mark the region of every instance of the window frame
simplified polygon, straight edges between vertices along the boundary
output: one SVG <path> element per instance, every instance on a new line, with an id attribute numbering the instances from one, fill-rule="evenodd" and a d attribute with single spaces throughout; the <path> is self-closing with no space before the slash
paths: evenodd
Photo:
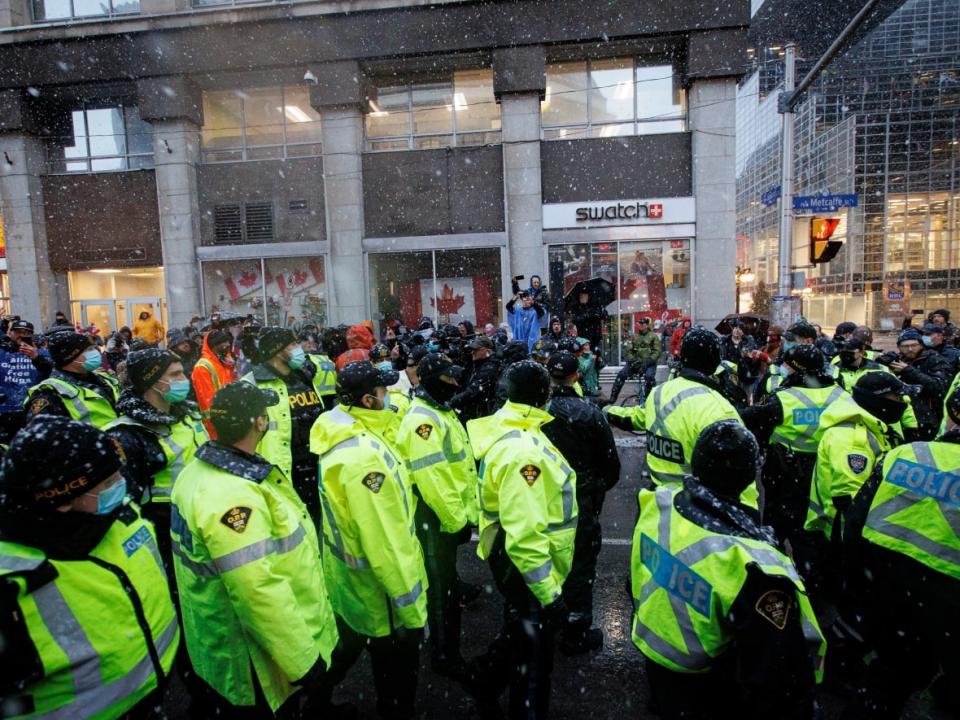
<path id="1" fill-rule="evenodd" d="M 457 132 L 456 91 L 455 77 L 457 70 L 452 70 L 448 75 L 446 80 L 435 78 L 431 79 L 421 78 L 417 81 L 401 82 L 381 87 L 403 88 L 406 96 L 407 132 L 402 135 L 392 135 L 370 138 L 368 130 L 367 116 L 373 113 L 366 113 L 364 120 L 364 152 L 371 153 L 437 149 L 452 147 L 480 147 L 502 143 L 502 126 L 495 130 L 474 130 Z M 416 86 L 436 85 L 443 82 L 449 82 L 450 93 L 455 107 L 451 112 L 452 118 L 449 132 L 435 133 L 414 133 L 414 114 L 413 91 Z M 425 147 L 417 145 L 415 141 L 430 138 L 450 138 L 450 142 L 439 147 Z M 458 138 L 465 138 L 471 136 L 485 136 L 495 134 L 498 139 L 494 142 L 470 143 L 458 143 Z M 396 143 L 406 141 L 406 147 L 389 147 L 379 148 L 372 146 L 376 143 Z M 490 70 L 492 88 L 492 68 L 465 68 L 461 70 Z M 493 102 L 499 106 L 494 98 Z"/>
<path id="2" fill-rule="evenodd" d="M 78 135 L 56 135 L 48 139 L 46 159 L 46 175 L 64 175 L 135 171 L 155 168 L 155 153 L 153 149 L 153 129 L 151 124 L 138 117 L 140 123 L 150 126 L 151 149 L 147 152 L 129 152 L 131 146 L 127 112 L 132 109 L 139 115 L 139 107 L 134 104 L 124 104 L 120 101 L 111 102 L 103 101 L 85 101 L 80 103 L 78 108 L 68 110 L 70 131 L 74 130 L 72 117 L 74 112 L 82 112 L 84 119 L 84 132 L 82 136 L 85 146 L 84 156 L 70 158 L 66 157 L 66 145 L 64 141 L 68 138 L 72 141 L 78 140 Z M 90 137 L 117 137 L 117 135 L 91 135 L 88 112 L 98 110 L 115 110 L 120 110 L 123 126 L 124 153 L 95 156 L 91 154 Z M 121 168 L 93 169 L 93 162 L 118 159 L 123 163 Z M 134 167 L 131 163 L 132 158 L 149 158 L 148 162 Z M 85 163 L 85 169 L 69 169 L 70 164 Z M 52 156 L 55 149 L 57 156 Z"/>
<path id="3" fill-rule="evenodd" d="M 107 18 L 108 19 L 130 17 L 141 14 L 140 0 L 136 0 L 137 6 L 136 11 L 116 11 L 115 6 L 115 0 L 109 0 L 109 9 L 108 13 L 76 15 L 76 0 L 65 0 L 69 3 L 70 11 L 69 15 L 52 18 L 40 17 L 38 11 L 40 6 L 46 7 L 46 0 L 30 0 L 30 12 L 32 21 L 36 24 L 56 23 L 90 19 L 91 20 Z M 127 5 L 132 0 L 124 0 Z"/>
<path id="4" fill-rule="evenodd" d="M 288 121 L 285 110 L 287 103 L 287 88 L 302 87 L 295 84 L 274 86 L 269 85 L 243 88 L 236 88 L 232 90 L 211 89 L 207 92 L 233 92 L 240 101 L 240 116 L 238 128 L 241 142 L 240 146 L 225 147 L 212 150 L 204 147 L 203 136 L 205 128 L 201 126 L 201 164 L 219 164 L 235 162 L 255 162 L 267 160 L 284 160 L 323 156 L 322 131 L 322 120 L 314 121 L 319 123 L 321 138 L 317 140 L 304 142 L 288 142 Z M 246 101 L 244 94 L 250 91 L 276 88 L 280 88 L 282 142 L 278 144 L 260 144 L 250 145 L 247 140 Z M 249 150 L 267 150 L 280 148 L 281 154 L 275 157 L 249 157 Z M 289 154 L 288 147 L 308 147 L 317 146 L 317 151 L 306 154 Z M 210 154 L 224 154 L 240 152 L 240 156 L 224 159 L 210 159 Z"/>
<path id="5" fill-rule="evenodd" d="M 671 132 L 689 132 L 689 111 L 685 89 L 681 90 L 681 110 L 679 114 L 667 117 L 639 118 L 638 94 L 637 90 L 638 76 L 638 68 L 649 67 L 656 67 L 662 64 L 669 65 L 672 71 L 671 81 L 678 76 L 678 68 L 676 63 L 668 59 L 664 62 L 644 62 L 645 56 L 627 55 L 598 58 L 583 58 L 560 61 L 549 62 L 547 66 L 568 63 L 581 62 L 585 63 L 586 85 L 583 91 L 586 97 L 586 123 L 572 123 L 552 125 L 544 125 L 542 110 L 540 132 L 541 140 L 547 141 L 587 139 L 596 139 L 606 137 L 631 137 L 652 134 L 671 134 L 669 133 L 641 133 L 639 129 L 645 125 L 652 126 L 657 123 L 676 121 L 680 121 L 681 129 Z M 593 86 L 593 67 L 595 63 L 629 59 L 632 63 L 632 78 L 631 82 L 633 111 L 631 119 L 594 123 L 593 118 L 593 96 L 598 87 Z M 605 136 L 593 134 L 597 129 L 631 124 L 634 128 L 630 134 Z M 572 136 L 551 135 L 562 130 L 575 130 Z M 545 71 L 546 77 L 549 83 L 549 72 Z"/>

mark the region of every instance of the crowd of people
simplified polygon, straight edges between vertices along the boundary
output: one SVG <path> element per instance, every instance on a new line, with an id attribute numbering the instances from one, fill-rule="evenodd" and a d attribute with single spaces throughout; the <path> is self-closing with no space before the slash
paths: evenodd
<path id="1" fill-rule="evenodd" d="M 816 684 L 826 682 L 847 697 L 846 718 L 898 717 L 911 692 L 934 683 L 937 698 L 954 709 L 952 637 L 960 576 L 960 399 L 955 330 L 945 310 L 933 312 L 925 326 L 900 332 L 895 353 L 874 350 L 871 329 L 842 322 L 832 340 L 806 321 L 766 332 L 735 322 L 725 337 L 681 319 L 673 329 L 640 318 L 609 398 L 602 396 L 602 315 L 587 293 L 573 322 L 546 312 L 538 277 L 523 291 L 516 280 L 505 327 L 400 322 L 331 327 L 260 327 L 252 317 L 213 316 L 167 332 L 145 312 L 129 335 L 124 328 L 102 342 L 94 328 L 77 328 L 61 314 L 42 334 L 21 318 L 8 318 L 0 346 L 0 441 L 0 646 L 3 717 L 152 717 L 175 673 L 189 693 L 191 717 L 357 717 L 356 707 L 333 704 L 334 692 L 365 649 L 370 655 L 379 717 L 416 718 L 420 650 L 428 652 L 431 671 L 461 682 L 483 717 L 503 717 L 500 695 L 509 687 L 506 714 L 513 719 L 548 717 L 554 652 L 578 656 L 603 647 L 603 631 L 594 625 L 593 598 L 605 495 L 621 477 L 613 427 L 645 435 L 648 487 L 640 490 L 631 558 L 632 640 L 644 657 L 655 712 L 666 718 L 817 716 Z M 458 548 L 474 541 L 504 602 L 502 628 L 481 656 L 463 657 L 461 613 L 482 591 L 459 577 Z M 634 406 L 613 403 L 631 376 L 643 386 Z"/>

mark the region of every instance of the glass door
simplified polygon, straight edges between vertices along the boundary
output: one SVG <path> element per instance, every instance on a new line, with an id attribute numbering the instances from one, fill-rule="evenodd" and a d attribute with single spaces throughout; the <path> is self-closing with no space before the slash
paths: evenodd
<path id="1" fill-rule="evenodd" d="M 80 301 L 74 305 L 79 305 L 79 312 L 74 315 L 79 316 L 82 326 L 86 328 L 94 325 L 99 328 L 101 337 L 105 337 L 117 329 L 117 317 L 113 301 Z"/>
<path id="2" fill-rule="evenodd" d="M 164 314 L 164 309 L 160 298 L 124 298 L 117 301 L 118 317 L 124 317 L 126 325 L 132 328 L 139 316 L 141 312 L 149 312 L 151 316 L 160 320 L 166 329 L 166 324 Z M 125 307 L 125 313 L 120 309 Z"/>

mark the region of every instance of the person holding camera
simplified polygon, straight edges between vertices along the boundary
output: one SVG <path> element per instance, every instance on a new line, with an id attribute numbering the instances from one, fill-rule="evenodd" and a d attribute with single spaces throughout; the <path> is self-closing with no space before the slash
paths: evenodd
<path id="1" fill-rule="evenodd" d="M 876 361 L 888 367 L 905 384 L 919 387 L 919 391 L 912 394 L 912 404 L 918 420 L 920 439 L 929 440 L 934 439 L 942 419 L 944 396 L 952 378 L 949 365 L 945 359 L 935 350 L 923 347 L 921 332 L 911 328 L 901 332 L 897 341 L 898 352 L 887 352 Z"/>
<path id="2" fill-rule="evenodd" d="M 8 443 L 25 422 L 24 401 L 30 388 L 49 377 L 54 365 L 48 353 L 37 348 L 34 341 L 34 325 L 18 318 L 11 321 L 5 335 L 0 336 L 0 391 L 4 396 L 0 405 L 0 442 Z"/>
<path id="3" fill-rule="evenodd" d="M 544 317 L 545 311 L 529 290 L 520 290 L 518 281 L 525 277 L 521 275 L 512 278 L 513 297 L 506 305 L 508 320 L 514 341 L 526 342 L 529 352 L 540 337 L 540 319 Z M 519 299 L 520 307 L 516 306 Z"/>

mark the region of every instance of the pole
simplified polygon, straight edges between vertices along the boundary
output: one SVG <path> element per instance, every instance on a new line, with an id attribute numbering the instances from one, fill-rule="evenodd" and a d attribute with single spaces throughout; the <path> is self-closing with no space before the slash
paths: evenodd
<path id="1" fill-rule="evenodd" d="M 735 313 L 739 315 L 740 311 L 740 285 L 741 283 L 739 270 L 736 275 L 735 282 L 735 290 L 736 294 L 735 301 Z"/>
<path id="2" fill-rule="evenodd" d="M 791 294 L 792 286 L 791 268 L 792 264 L 792 243 L 793 221 L 792 209 L 793 191 L 793 174 L 794 128 L 795 116 L 791 108 L 784 108 L 782 126 L 781 181 L 779 243 L 778 295 L 786 296 Z M 795 55 L 796 47 L 792 42 L 785 45 L 784 70 L 784 96 L 788 97 L 793 93 L 795 85 Z"/>

